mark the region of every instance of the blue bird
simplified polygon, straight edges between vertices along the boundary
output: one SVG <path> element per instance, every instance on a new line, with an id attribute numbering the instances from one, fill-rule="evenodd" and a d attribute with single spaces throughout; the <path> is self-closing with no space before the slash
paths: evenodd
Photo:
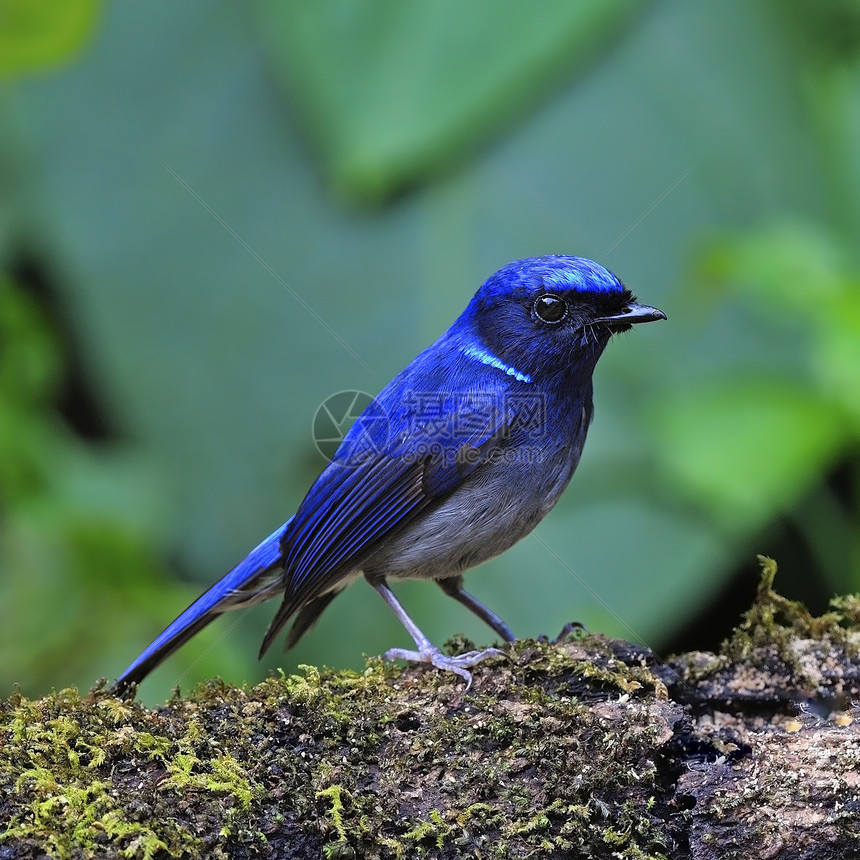
<path id="1" fill-rule="evenodd" d="M 663 311 L 641 304 L 610 271 L 585 258 L 559 255 L 524 259 L 503 267 L 487 280 L 452 326 L 399 373 L 361 414 L 292 517 L 259 544 L 248 556 L 179 615 L 124 671 L 113 687 L 118 691 L 142 680 L 153 668 L 221 613 L 280 596 L 282 602 L 263 639 L 260 657 L 291 618 L 285 648 L 292 647 L 340 592 L 361 575 L 378 591 L 414 640 L 415 650 L 392 648 L 385 657 L 425 662 L 460 675 L 471 685 L 470 667 L 502 652 L 494 648 L 447 657 L 427 639 L 397 600 L 387 581 L 408 578 L 430 579 L 488 624 L 504 642 L 516 638 L 502 619 L 463 589 L 462 572 L 499 554 L 530 532 L 556 503 L 578 464 L 592 416 L 592 373 L 611 336 L 638 323 L 666 319 Z"/>

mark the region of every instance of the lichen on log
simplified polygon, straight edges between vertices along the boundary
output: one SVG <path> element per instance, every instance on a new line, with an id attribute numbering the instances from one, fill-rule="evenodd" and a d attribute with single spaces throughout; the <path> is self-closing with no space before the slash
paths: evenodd
<path id="1" fill-rule="evenodd" d="M 860 697 L 860 599 L 841 597 L 819 618 L 771 590 L 776 565 L 765 559 L 757 601 L 719 653 L 691 653 L 662 661 L 639 645 L 581 633 L 556 642 L 516 641 L 507 660 L 479 665 L 471 691 L 454 675 L 422 667 L 400 668 L 372 659 L 363 673 L 304 668 L 301 675 L 279 675 L 251 688 L 232 687 L 214 680 L 153 710 L 97 688 L 82 696 L 70 689 L 34 701 L 15 694 L 0 706 L 0 859 L 136 857 L 323 858 L 696 858 L 844 858 L 860 852 L 860 740 L 855 703 Z"/>

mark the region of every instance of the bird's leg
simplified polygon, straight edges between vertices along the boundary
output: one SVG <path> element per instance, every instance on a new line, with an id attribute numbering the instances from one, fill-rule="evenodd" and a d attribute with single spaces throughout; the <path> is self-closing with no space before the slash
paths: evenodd
<path id="1" fill-rule="evenodd" d="M 516 638 L 510 629 L 500 617 L 470 594 L 464 590 L 462 576 L 454 576 L 437 579 L 436 582 L 445 593 L 465 606 L 492 628 L 504 641 L 511 642 Z"/>
<path id="2" fill-rule="evenodd" d="M 473 651 L 455 656 L 446 656 L 435 646 L 429 640 L 411 619 L 386 583 L 383 577 L 370 583 L 380 594 L 398 618 L 415 642 L 417 651 L 395 648 L 390 649 L 383 655 L 386 660 L 402 659 L 410 661 L 430 663 L 437 668 L 453 672 L 466 680 L 467 684 L 466 691 L 471 687 L 472 675 L 467 669 L 486 659 L 497 656 L 508 657 L 503 651 L 495 648 L 489 648 L 482 651 Z"/>

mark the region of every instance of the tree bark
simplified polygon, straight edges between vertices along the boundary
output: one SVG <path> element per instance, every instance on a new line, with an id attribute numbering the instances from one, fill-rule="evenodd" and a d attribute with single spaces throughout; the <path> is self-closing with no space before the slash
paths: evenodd
<path id="1" fill-rule="evenodd" d="M 508 660 L 479 665 L 471 691 L 454 675 L 423 667 L 397 668 L 372 659 L 363 674 L 304 668 L 304 675 L 275 677 L 249 690 L 212 682 L 155 710 L 97 689 L 82 697 L 68 690 L 34 701 L 15 695 L 0 707 L 0 860 L 45 857 L 413 858 L 742 858 L 846 858 L 860 855 L 860 740 L 854 700 L 860 698 L 860 600 L 839 597 L 830 613 L 817 618 L 771 591 L 775 565 L 766 559 L 758 600 L 719 653 L 690 653 L 662 662 L 645 648 L 595 635 L 570 636 L 560 642 L 514 642 Z"/>

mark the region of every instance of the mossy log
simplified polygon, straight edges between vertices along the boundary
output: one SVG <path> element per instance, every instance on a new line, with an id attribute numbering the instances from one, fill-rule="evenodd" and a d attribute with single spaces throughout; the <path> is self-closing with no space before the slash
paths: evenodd
<path id="1" fill-rule="evenodd" d="M 854 701 L 860 698 L 860 601 L 852 597 L 835 600 L 832 612 L 817 618 L 771 590 L 775 565 L 766 560 L 758 600 L 720 653 L 692 653 L 663 662 L 641 647 L 595 635 L 575 635 L 558 642 L 516 642 L 508 660 L 482 664 L 468 693 L 457 676 L 421 667 L 400 668 L 372 660 L 364 673 L 306 670 L 243 689 L 212 682 L 155 710 L 95 689 L 85 696 L 67 690 L 36 701 L 14 696 L 0 707 L 0 859 L 137 857 L 278 858 L 697 858 L 841 858 L 860 856 L 860 731 Z"/>

